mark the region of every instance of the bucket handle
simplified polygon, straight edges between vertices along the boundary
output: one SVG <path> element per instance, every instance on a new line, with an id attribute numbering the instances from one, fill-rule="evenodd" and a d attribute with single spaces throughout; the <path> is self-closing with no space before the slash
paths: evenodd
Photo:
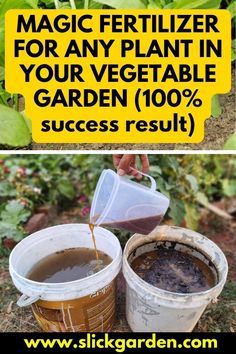
<path id="1" fill-rule="evenodd" d="M 152 191 L 156 191 L 157 187 L 157 185 L 155 179 L 151 176 L 140 171 L 132 167 L 129 168 L 132 169 L 132 170 L 137 172 L 143 176 L 148 177 L 151 182 L 151 186 L 150 188 Z"/>
<path id="2" fill-rule="evenodd" d="M 18 299 L 17 304 L 20 307 L 25 307 L 31 305 L 38 300 L 39 300 L 40 296 L 41 295 L 29 296 L 24 294 Z"/>

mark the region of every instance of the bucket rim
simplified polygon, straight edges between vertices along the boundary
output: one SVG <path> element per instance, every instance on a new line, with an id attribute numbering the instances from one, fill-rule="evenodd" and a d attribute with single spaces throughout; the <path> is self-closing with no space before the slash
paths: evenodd
<path id="1" fill-rule="evenodd" d="M 118 238 L 111 232 L 110 231 L 98 226 L 95 227 L 105 231 L 113 236 L 114 240 L 116 240 L 119 247 L 119 249 L 115 257 L 116 258 L 113 258 L 111 263 L 110 263 L 104 268 L 98 272 L 87 277 L 72 281 L 68 282 L 51 283 L 43 282 L 38 282 L 30 279 L 25 276 L 23 276 L 20 274 L 13 268 L 12 263 L 12 258 L 14 255 L 14 251 L 17 251 L 17 249 L 21 242 L 28 239 L 29 238 L 46 230 L 54 229 L 69 226 L 79 226 L 88 227 L 88 224 L 78 223 L 73 223 L 69 224 L 64 224 L 52 226 L 38 231 L 29 235 L 16 245 L 12 251 L 9 257 L 9 271 L 11 275 L 14 274 L 20 279 L 25 282 L 29 284 L 39 286 L 39 285 L 43 285 L 51 288 L 52 289 L 57 287 L 58 286 L 62 286 L 66 284 L 66 286 L 77 284 L 78 285 L 86 280 L 92 280 L 97 277 L 103 275 L 110 268 L 112 268 L 115 263 L 119 260 L 122 255 L 122 252 L 120 244 Z M 39 293 L 43 293 L 43 291 L 41 292 L 37 292 Z"/>
<path id="2" fill-rule="evenodd" d="M 228 263 L 226 258 L 223 252 L 217 244 L 210 240 L 205 236 L 199 233 L 186 228 L 178 227 L 174 226 L 170 226 L 162 225 L 164 226 L 159 226 L 151 233 L 158 231 L 158 228 L 170 228 L 177 229 L 186 231 L 190 231 L 203 238 L 208 242 L 212 243 L 219 252 L 225 264 L 225 271 L 223 275 L 221 280 L 217 282 L 217 284 L 207 290 L 199 292 L 187 293 L 181 293 L 173 292 L 156 287 L 145 281 L 134 272 L 129 263 L 128 260 L 129 255 L 126 255 L 129 242 L 140 234 L 134 234 L 127 242 L 124 249 L 123 256 L 123 273 L 126 280 L 127 273 L 132 276 L 132 278 L 136 279 L 139 285 L 146 288 L 151 294 L 156 295 L 163 296 L 167 295 L 167 297 L 171 296 L 175 296 L 180 300 L 187 297 L 196 296 L 203 297 L 209 295 L 213 293 L 223 286 L 227 278 L 228 270 Z M 143 243 L 144 246 L 147 243 L 146 238 L 143 238 L 144 242 Z M 215 264 L 214 265 L 218 272 L 218 270 Z"/>

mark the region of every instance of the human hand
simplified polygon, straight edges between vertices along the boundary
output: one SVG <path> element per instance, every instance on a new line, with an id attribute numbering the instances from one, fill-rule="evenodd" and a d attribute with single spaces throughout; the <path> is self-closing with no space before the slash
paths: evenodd
<path id="1" fill-rule="evenodd" d="M 142 176 L 137 170 L 136 162 L 137 156 L 139 156 L 141 163 L 142 169 L 141 167 L 141 172 L 146 173 L 148 172 L 149 168 L 149 160 L 147 155 L 145 154 L 135 155 L 137 154 L 116 154 L 114 155 L 113 156 L 113 162 L 114 166 L 117 170 L 118 175 L 122 176 L 126 174 L 134 176 L 134 177 L 139 180 L 143 177 Z"/>

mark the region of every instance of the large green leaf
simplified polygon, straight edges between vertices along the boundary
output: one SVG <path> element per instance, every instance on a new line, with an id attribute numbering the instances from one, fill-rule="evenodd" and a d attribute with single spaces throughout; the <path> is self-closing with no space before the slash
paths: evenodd
<path id="1" fill-rule="evenodd" d="M 32 120 L 27 117 L 25 113 L 25 111 L 22 111 L 21 113 L 29 130 L 32 135 Z"/>
<path id="2" fill-rule="evenodd" d="M 18 242 L 19 241 L 24 237 L 24 233 L 23 229 L 16 228 L 18 227 L 14 225 L 9 223 L 0 221 L 0 239 L 5 238 L 3 237 L 11 238 Z"/>
<path id="3" fill-rule="evenodd" d="M 23 222 L 26 222 L 29 217 L 31 214 L 32 213 L 28 210 L 16 200 L 12 200 L 6 205 L 5 210 L 2 211 L 1 215 L 1 219 L 5 222 L 16 226 Z"/>
<path id="4" fill-rule="evenodd" d="M 13 185 L 8 181 L 1 181 L 0 184 L 0 197 L 7 197 L 16 196 L 16 191 Z"/>
<path id="5" fill-rule="evenodd" d="M 13 9 L 36 9 L 38 4 L 38 0 L 2 0 L 0 4 L 0 66 L 4 66 L 4 61 L 5 41 L 5 15 L 8 10 Z"/>
<path id="6" fill-rule="evenodd" d="M 170 210 L 169 215 L 174 221 L 176 225 L 180 225 L 182 222 L 184 218 L 185 214 L 185 210 L 184 203 L 183 204 L 182 200 L 175 200 L 172 198 L 170 202 Z"/>
<path id="7" fill-rule="evenodd" d="M 4 34 L 5 36 L 5 31 L 4 27 L 5 27 L 4 17 L 0 15 L 0 66 L 3 67 L 4 67 L 5 63 L 5 41 Z"/>
<path id="8" fill-rule="evenodd" d="M 5 77 L 5 71 L 4 67 L 0 66 L 0 81 L 3 81 Z"/>
<path id="9" fill-rule="evenodd" d="M 63 178 L 59 180 L 58 189 L 62 195 L 71 200 L 75 197 L 75 190 L 71 182 L 71 181 L 66 178 Z"/>
<path id="10" fill-rule="evenodd" d="M 175 0 L 165 7 L 167 8 L 182 9 L 208 9 L 219 8 L 220 6 L 221 0 Z"/>
<path id="11" fill-rule="evenodd" d="M 207 197 L 204 193 L 200 192 L 198 192 L 196 196 L 196 200 L 202 205 L 206 207 L 207 206 L 209 205 L 209 202 Z"/>
<path id="12" fill-rule="evenodd" d="M 186 179 L 189 183 L 191 187 L 191 189 L 195 192 L 199 191 L 198 190 L 198 182 L 195 176 L 188 174 L 187 174 L 185 178 L 186 178 Z"/>
<path id="13" fill-rule="evenodd" d="M 224 194 L 228 197 L 235 197 L 236 193 L 236 180 L 234 180 L 224 179 L 223 182 L 223 188 Z"/>
<path id="14" fill-rule="evenodd" d="M 14 147 L 22 146 L 26 146 L 30 144 L 31 139 L 31 135 L 28 127 L 23 116 L 19 113 L 13 109 L 3 105 L 0 105 L 0 145 L 8 145 Z"/>
<path id="15" fill-rule="evenodd" d="M 149 0 L 148 10 L 149 9 L 161 9 L 166 5 L 165 2 L 166 1 L 160 0 Z"/>
<path id="16" fill-rule="evenodd" d="M 90 0 L 88 6 L 89 4 L 88 8 L 91 9 L 101 9 L 103 6 L 103 4 L 99 3 L 96 1 Z M 86 3 L 82 0 L 76 0 L 75 2 L 77 10 L 78 9 L 83 9 L 85 4 Z"/>
<path id="17" fill-rule="evenodd" d="M 219 97 L 220 96 L 216 95 L 212 97 L 212 113 L 211 113 L 214 118 L 219 118 L 220 114 L 221 116 L 222 110 L 220 103 L 219 98 Z"/>
<path id="18" fill-rule="evenodd" d="M 234 135 L 230 137 L 228 141 L 226 143 L 224 147 L 225 150 L 236 150 L 236 132 Z"/>
<path id="19" fill-rule="evenodd" d="M 185 206 L 186 213 L 185 216 L 186 223 L 187 227 L 193 230 L 196 230 L 198 225 L 198 223 L 200 216 L 199 210 L 197 209 L 195 205 L 190 205 L 186 203 Z"/>
<path id="20" fill-rule="evenodd" d="M 0 104 L 6 105 L 9 103 L 7 103 L 8 101 L 11 97 L 11 95 L 5 91 L 0 82 Z"/>
<path id="21" fill-rule="evenodd" d="M 103 0 L 95 0 L 99 3 L 110 6 L 111 7 L 119 9 L 145 9 L 146 7 L 145 2 L 141 0 Z"/>
<path id="22" fill-rule="evenodd" d="M 0 5 L 0 16 L 4 16 L 7 11 L 11 9 L 36 9 L 38 6 L 38 0 L 3 0 Z"/>
<path id="23" fill-rule="evenodd" d="M 101 9 L 103 6 L 103 4 L 99 3 L 96 1 L 89 1 L 89 9 Z"/>
<path id="24" fill-rule="evenodd" d="M 230 3 L 230 4 L 227 9 L 228 9 L 229 12 L 230 10 L 231 16 L 232 18 L 236 16 L 236 1 L 234 0 Z"/>

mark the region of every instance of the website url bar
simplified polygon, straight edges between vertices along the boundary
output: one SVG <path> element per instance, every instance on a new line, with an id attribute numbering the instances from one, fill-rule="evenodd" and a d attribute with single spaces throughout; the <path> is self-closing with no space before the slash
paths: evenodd
<path id="1" fill-rule="evenodd" d="M 174 338 L 159 338 L 157 334 L 153 333 L 150 338 L 110 338 L 109 333 L 105 333 L 102 339 L 100 335 L 98 339 L 95 334 L 88 333 L 85 338 L 81 338 L 77 340 L 73 339 L 63 339 L 59 338 L 49 339 L 40 338 L 36 339 L 24 339 L 24 343 L 28 349 L 87 349 L 113 349 L 118 353 L 122 353 L 129 349 L 181 349 L 179 348 L 188 349 L 218 349 L 218 343 L 217 339 L 203 338 L 202 339 L 196 338 L 185 338 L 184 340 L 180 341 Z"/>

